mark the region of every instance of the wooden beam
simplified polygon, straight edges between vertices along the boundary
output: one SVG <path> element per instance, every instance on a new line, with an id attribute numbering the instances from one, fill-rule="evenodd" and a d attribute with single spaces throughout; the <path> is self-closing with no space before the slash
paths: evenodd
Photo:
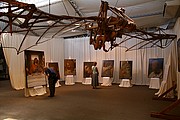
<path id="1" fill-rule="evenodd" d="M 156 112 L 152 112 L 151 115 L 151 117 L 164 119 L 169 120 L 180 120 L 180 116 L 172 115 L 168 114 L 164 114 Z"/>
<path id="2" fill-rule="evenodd" d="M 166 113 L 169 112 L 177 107 L 180 103 L 180 99 L 177 100 L 164 109 L 160 112 L 153 112 L 151 113 L 151 117 L 162 118 L 162 119 L 175 120 L 180 120 L 180 116 L 173 115 L 169 114 Z"/>
<path id="3" fill-rule="evenodd" d="M 173 102 L 177 100 L 177 98 L 171 98 L 161 97 L 155 96 L 154 95 L 153 100 L 157 100 L 168 101 L 173 101 Z"/>
<path id="4" fill-rule="evenodd" d="M 160 113 L 164 113 L 168 112 L 172 110 L 177 106 L 180 104 L 180 99 L 178 100 L 177 100 L 170 105 L 160 112 Z"/>

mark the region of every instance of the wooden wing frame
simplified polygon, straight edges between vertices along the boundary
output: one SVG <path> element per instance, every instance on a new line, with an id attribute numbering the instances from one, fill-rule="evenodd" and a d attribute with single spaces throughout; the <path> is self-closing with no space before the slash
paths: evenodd
<path id="1" fill-rule="evenodd" d="M 135 22 L 125 14 L 125 10 L 121 8 L 121 9 L 116 8 L 109 5 L 108 2 L 102 1 L 101 0 L 101 4 L 98 16 L 82 17 L 83 16 L 78 17 L 74 16 L 62 15 L 60 16 L 51 14 L 44 12 L 39 9 L 33 4 L 28 4 L 20 2 L 14 0 L 8 1 L 10 0 L 0 0 L 1 4 L 0 9 L 0 19 L 1 29 L 0 33 L 20 33 L 24 35 L 24 36 L 18 48 L 15 48 L 18 54 L 38 44 L 45 42 L 63 34 L 69 31 L 76 29 L 81 28 L 85 31 L 90 31 L 90 44 L 93 45 L 95 50 L 102 49 L 106 52 L 114 48 L 122 45 L 125 41 L 136 40 L 134 38 L 141 40 L 127 49 L 127 51 L 148 48 L 157 47 L 164 48 L 168 47 L 171 43 L 177 36 L 173 34 L 167 34 L 162 30 L 158 30 L 159 33 L 152 33 L 142 30 L 138 29 Z M 22 50 L 22 47 L 28 35 L 38 36 L 35 43 L 27 48 Z M 122 38 L 123 35 L 128 36 L 124 38 L 126 39 L 121 39 L 121 41 L 117 43 L 116 38 Z M 106 48 L 106 43 L 110 44 L 110 48 Z M 48 36 L 48 39 L 44 41 L 41 39 Z M 108 12 L 111 12 L 112 14 L 109 18 L 108 16 Z M 51 35 L 48 34 L 51 33 Z"/>
<path id="2" fill-rule="evenodd" d="M 18 2 L 14 0 L 8 1 L 10 0 L 0 0 L 1 2 L 0 13 L 0 17 L 1 29 L 0 34 L 3 33 L 20 33 L 24 34 L 24 37 L 18 49 L 16 49 L 18 54 L 21 52 L 25 51 L 24 50 L 22 51 L 21 48 L 23 44 L 26 39 L 27 35 L 33 35 L 38 37 L 34 45 L 30 46 L 29 48 L 38 44 L 42 43 L 41 39 L 52 30 L 53 32 L 49 38 L 50 39 L 51 39 L 61 34 L 63 34 L 71 30 L 84 26 L 90 22 L 96 21 L 99 18 L 95 16 L 87 17 L 79 17 L 62 15 L 60 16 L 55 15 L 44 12 L 39 9 L 33 4 L 28 4 L 20 2 Z M 84 19 L 85 20 L 87 21 L 85 23 Z"/>

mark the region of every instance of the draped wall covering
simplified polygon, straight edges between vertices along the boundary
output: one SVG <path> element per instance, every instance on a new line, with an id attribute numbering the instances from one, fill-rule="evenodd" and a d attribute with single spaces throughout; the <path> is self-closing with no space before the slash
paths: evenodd
<path id="1" fill-rule="evenodd" d="M 176 66 L 177 80 L 177 85 L 178 97 L 180 100 L 180 73 L 178 72 L 177 63 L 177 53 L 172 56 L 176 57 Z M 174 31 L 177 36 L 177 40 L 180 39 L 180 17 L 179 17 L 176 22 L 174 29 Z"/>
<path id="2" fill-rule="evenodd" d="M 9 72 L 10 76 L 11 84 L 14 89 L 23 89 L 25 85 L 25 65 L 24 52 L 21 53 L 17 55 L 17 53 L 15 49 L 9 48 L 4 48 L 4 52 L 8 67 L 9 67 Z M 64 55 L 64 40 L 62 39 L 54 39 L 50 41 L 48 41 L 46 42 L 33 47 L 33 48 L 27 50 L 42 51 L 44 51 L 45 57 L 45 61 L 48 62 L 58 62 L 59 64 L 59 68 L 62 79 L 63 77 L 63 69 L 64 63 L 63 65 Z M 13 47 L 18 48 L 23 37 L 23 35 L 15 34 L 12 35 L 12 36 L 8 34 L 3 34 L 2 41 L 2 43 L 3 47 Z M 23 45 L 23 49 L 28 47 L 34 44 L 33 42 L 37 39 L 36 37 L 32 36 L 28 36 L 27 43 L 26 41 Z"/>
<path id="3" fill-rule="evenodd" d="M 148 70 L 148 66 L 149 58 L 164 58 L 164 65 L 166 64 L 169 57 L 170 57 L 170 72 L 168 77 L 169 87 L 172 86 L 172 80 L 175 81 L 178 77 L 178 86 L 177 90 L 180 91 L 180 78 L 179 80 L 180 75 L 177 71 L 177 61 L 176 44 L 175 40 L 168 48 L 164 49 L 156 48 L 137 50 L 126 52 L 124 47 L 118 47 L 107 53 L 101 50 L 95 51 L 93 47 L 89 45 L 89 37 L 83 37 L 81 38 L 72 38 L 68 39 L 58 38 L 54 38 L 54 39 L 29 49 L 30 50 L 35 50 L 44 51 L 45 57 L 46 62 L 59 62 L 59 67 L 61 78 L 64 78 L 64 59 L 70 58 L 72 59 L 76 59 L 76 71 L 75 82 L 84 82 L 83 73 L 83 62 L 96 61 L 100 74 L 102 67 L 102 60 L 114 60 L 115 64 L 114 65 L 114 73 L 113 82 L 118 84 L 121 80 L 119 78 L 119 67 L 120 61 L 130 60 L 133 61 L 133 68 L 132 84 L 141 85 L 149 85 L 149 79 L 147 76 Z M 8 66 L 9 66 L 9 70 L 12 87 L 15 89 L 20 89 L 24 88 L 25 83 L 25 79 L 24 54 L 23 52 L 17 55 L 15 49 L 4 48 L 4 51 Z M 8 35 L 6 34 L 1 36 L 3 47 L 12 47 L 18 48 L 20 42 L 23 36 L 18 34 Z M 167 31 L 167 33 L 176 33 L 180 39 L 180 19 L 178 19 L 175 28 L 172 30 Z M 34 39 L 37 38 L 32 36 L 28 36 L 28 40 L 23 44 L 22 49 L 28 48 L 30 45 L 34 44 Z M 130 46 L 139 41 L 140 40 L 134 39 L 124 43 L 122 46 Z M 180 92 L 179 91 L 178 95 L 180 99 Z M 102 78 L 100 77 L 100 82 L 102 82 Z M 117 39 L 117 41 L 119 40 L 121 39 Z"/>
<path id="4" fill-rule="evenodd" d="M 132 83 L 138 85 L 148 85 L 149 83 L 149 78 L 147 77 L 148 71 L 148 66 L 149 58 L 164 58 L 164 63 L 166 63 L 167 59 L 171 52 L 171 46 L 173 46 L 173 44 L 166 49 L 163 50 L 158 48 L 148 49 L 146 49 L 134 51 L 125 52 L 126 49 L 122 47 L 118 47 L 107 53 L 101 50 L 97 51 L 94 50 L 93 46 L 89 46 L 89 39 L 88 37 L 84 37 L 82 38 L 78 38 L 66 39 L 65 42 L 65 58 L 71 58 L 76 59 L 77 68 L 77 72 L 76 81 L 78 82 L 82 82 L 83 80 L 83 62 L 87 62 L 92 61 L 90 62 L 96 61 L 100 73 L 101 73 L 102 65 L 102 61 L 105 60 L 113 60 L 115 61 L 114 68 L 114 74 L 113 81 L 114 83 L 118 83 L 120 82 L 119 77 L 119 69 L 120 61 L 123 61 L 128 60 L 133 61 L 133 70 Z M 128 42 L 130 43 L 124 43 L 123 47 L 124 46 L 128 46 L 133 43 Z M 138 42 L 138 40 L 134 39 L 133 42 Z M 100 76 L 100 81 L 101 83 L 102 79 Z"/>

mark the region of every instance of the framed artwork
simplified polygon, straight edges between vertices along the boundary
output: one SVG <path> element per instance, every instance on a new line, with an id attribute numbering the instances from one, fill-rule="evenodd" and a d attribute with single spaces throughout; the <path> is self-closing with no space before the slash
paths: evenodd
<path id="1" fill-rule="evenodd" d="M 114 65 L 114 60 L 103 60 L 102 72 L 101 77 L 113 77 Z"/>
<path id="2" fill-rule="evenodd" d="M 120 65 L 119 74 L 119 78 L 122 79 L 132 79 L 132 63 L 134 62 L 130 61 L 120 61 Z"/>
<path id="3" fill-rule="evenodd" d="M 64 74 L 65 76 L 70 75 L 76 75 L 76 59 L 65 59 L 64 62 Z"/>
<path id="4" fill-rule="evenodd" d="M 149 62 L 148 75 L 149 78 L 162 78 L 163 76 L 163 69 L 164 59 L 162 58 L 151 58 L 153 59 L 149 59 Z"/>
<path id="5" fill-rule="evenodd" d="M 39 86 L 46 85 L 46 81 L 44 73 L 45 60 L 44 53 L 43 51 L 32 51 L 26 50 L 25 53 L 25 62 L 26 78 L 26 87 L 30 88 L 33 87 Z"/>
<path id="6" fill-rule="evenodd" d="M 47 62 L 46 64 L 48 67 L 53 69 L 56 73 L 58 77 L 59 80 L 60 78 L 60 74 L 59 69 L 58 62 Z"/>
<path id="7" fill-rule="evenodd" d="M 178 58 L 178 72 L 180 72 L 180 39 L 178 39 L 177 44 L 177 53 L 178 55 L 177 54 Z"/>
<path id="8" fill-rule="evenodd" d="M 91 77 L 92 71 L 92 67 L 94 62 L 84 62 L 84 67 L 83 69 L 84 73 L 83 71 L 83 77 L 86 78 Z"/>

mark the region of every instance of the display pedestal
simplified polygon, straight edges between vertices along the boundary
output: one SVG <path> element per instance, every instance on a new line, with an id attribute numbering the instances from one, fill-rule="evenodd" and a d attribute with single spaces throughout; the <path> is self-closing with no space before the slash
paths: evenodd
<path id="1" fill-rule="evenodd" d="M 160 79 L 158 78 L 152 78 L 151 77 L 150 82 L 149 88 L 154 89 L 159 89 L 160 87 Z"/>
<path id="2" fill-rule="evenodd" d="M 91 85 L 92 82 L 92 78 L 85 78 L 85 79 L 84 83 L 81 83 L 87 85 Z"/>
<path id="3" fill-rule="evenodd" d="M 55 85 L 55 87 L 60 87 L 61 86 L 60 81 L 61 80 L 58 80 Z M 48 77 L 46 76 L 47 83 L 47 87 L 49 87 L 48 81 Z"/>
<path id="4" fill-rule="evenodd" d="M 121 83 L 120 83 L 119 87 L 132 87 L 131 82 L 129 79 L 122 79 Z"/>
<path id="5" fill-rule="evenodd" d="M 74 76 L 72 75 L 68 75 L 66 76 L 65 85 L 74 85 L 75 84 L 74 81 Z"/>
<path id="6" fill-rule="evenodd" d="M 58 80 L 55 85 L 55 87 L 60 87 L 61 86 L 60 81 L 61 80 Z"/>
<path id="7" fill-rule="evenodd" d="M 109 77 L 103 77 L 103 84 L 102 82 L 101 86 L 111 86 L 112 84 L 112 79 Z"/>
<path id="8" fill-rule="evenodd" d="M 29 92 L 27 93 L 30 93 L 26 96 L 31 96 L 44 95 L 46 92 L 47 94 L 46 90 L 46 86 L 36 86 L 38 87 L 28 88 Z"/>

